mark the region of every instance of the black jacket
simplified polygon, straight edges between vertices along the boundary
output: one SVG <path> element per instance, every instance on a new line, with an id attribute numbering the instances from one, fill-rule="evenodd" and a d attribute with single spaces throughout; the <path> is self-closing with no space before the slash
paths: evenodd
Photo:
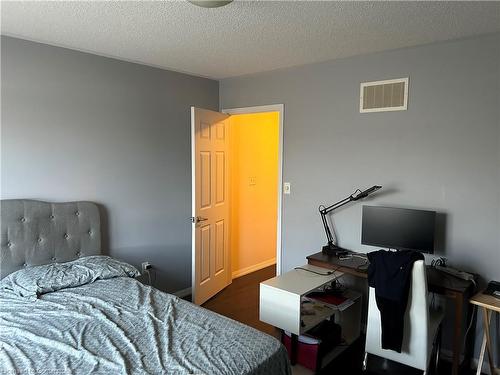
<path id="1" fill-rule="evenodd" d="M 380 250 L 367 254 L 370 264 L 368 270 L 368 281 L 370 286 L 375 288 L 376 301 L 381 315 L 382 341 L 382 349 L 389 349 L 401 352 L 404 329 L 404 318 L 406 310 L 413 266 L 415 261 L 424 259 L 423 254 L 418 252 L 408 251 L 403 251 L 393 252 Z"/>

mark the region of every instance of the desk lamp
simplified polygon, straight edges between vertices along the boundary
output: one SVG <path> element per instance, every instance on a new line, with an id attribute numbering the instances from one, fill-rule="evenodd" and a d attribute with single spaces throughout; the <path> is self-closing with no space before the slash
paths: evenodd
<path id="1" fill-rule="evenodd" d="M 334 242 L 333 237 L 326 218 L 326 215 L 331 212 L 352 201 L 357 201 L 366 197 L 376 191 L 383 187 L 376 185 L 363 191 L 357 189 L 354 193 L 347 197 L 327 207 L 323 206 L 324 205 L 319 206 L 319 210 L 328 242 L 324 247 L 323 245 L 322 252 L 329 255 L 339 256 L 347 254 L 349 251 L 345 249 L 338 247 Z"/>

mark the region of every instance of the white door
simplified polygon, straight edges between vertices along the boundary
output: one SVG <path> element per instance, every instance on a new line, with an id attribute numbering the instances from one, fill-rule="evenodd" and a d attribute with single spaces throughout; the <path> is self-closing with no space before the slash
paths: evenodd
<path id="1" fill-rule="evenodd" d="M 193 184 L 192 188 L 193 200 L 193 248 L 192 287 L 193 303 L 202 304 L 231 283 L 231 273 L 229 241 L 229 196 L 228 192 L 229 184 L 228 172 L 229 168 L 228 152 L 229 148 L 229 116 L 218 112 L 191 107 L 192 133 L 192 162 Z"/>

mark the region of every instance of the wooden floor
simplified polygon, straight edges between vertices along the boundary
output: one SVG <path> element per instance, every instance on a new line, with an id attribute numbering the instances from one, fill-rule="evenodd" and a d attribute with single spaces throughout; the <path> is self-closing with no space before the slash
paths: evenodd
<path id="1" fill-rule="evenodd" d="M 202 306 L 210 310 L 238 321 L 264 332 L 279 338 L 279 332 L 275 327 L 259 321 L 259 283 L 275 276 L 276 265 L 273 265 L 233 280 L 232 284 L 205 303 Z"/>

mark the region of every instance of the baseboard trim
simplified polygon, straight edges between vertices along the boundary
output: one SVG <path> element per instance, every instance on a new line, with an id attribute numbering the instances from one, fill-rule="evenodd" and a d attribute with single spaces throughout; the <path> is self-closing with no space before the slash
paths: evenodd
<path id="1" fill-rule="evenodd" d="M 192 294 L 191 286 L 187 288 L 183 289 L 175 292 L 173 293 L 172 294 L 180 298 L 183 298 Z"/>
<path id="2" fill-rule="evenodd" d="M 270 259 L 260 263 L 232 272 L 232 278 L 234 279 L 243 276 L 261 269 L 270 266 L 274 264 L 276 264 L 276 257 Z"/>

